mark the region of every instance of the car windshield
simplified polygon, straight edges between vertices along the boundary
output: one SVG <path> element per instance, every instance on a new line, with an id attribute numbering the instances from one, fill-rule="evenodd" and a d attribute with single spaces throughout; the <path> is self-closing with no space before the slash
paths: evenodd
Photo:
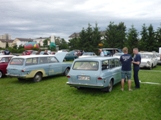
<path id="1" fill-rule="evenodd" d="M 14 58 L 10 61 L 10 65 L 23 65 L 24 61 L 24 59 L 22 58 Z"/>
<path id="2" fill-rule="evenodd" d="M 147 58 L 145 59 L 152 58 L 152 55 L 150 54 L 141 54 L 141 58 Z"/>
<path id="3" fill-rule="evenodd" d="M 96 61 L 76 61 L 73 66 L 73 69 L 76 70 L 98 70 L 98 62 Z"/>

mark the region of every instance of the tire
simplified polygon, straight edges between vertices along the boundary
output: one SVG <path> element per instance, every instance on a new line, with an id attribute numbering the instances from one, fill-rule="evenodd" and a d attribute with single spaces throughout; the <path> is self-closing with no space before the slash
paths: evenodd
<path id="1" fill-rule="evenodd" d="M 68 68 L 66 68 L 64 72 L 64 75 L 67 76 L 69 72 L 70 69 Z"/>
<path id="2" fill-rule="evenodd" d="M 33 79 L 34 82 L 40 82 L 42 79 L 42 74 L 40 73 L 36 73 L 36 74 Z"/>
<path id="3" fill-rule="evenodd" d="M 112 80 L 110 80 L 109 85 L 105 88 L 102 90 L 106 92 L 111 92 L 113 88 L 113 84 Z"/>
<path id="4" fill-rule="evenodd" d="M 2 78 L 3 74 L 1 70 L 0 73 L 0 78 Z"/>
<path id="5" fill-rule="evenodd" d="M 153 66 L 153 63 L 149 69 L 152 70 Z"/>
<path id="6" fill-rule="evenodd" d="M 62 61 L 65 62 L 67 60 L 65 59 Z"/>

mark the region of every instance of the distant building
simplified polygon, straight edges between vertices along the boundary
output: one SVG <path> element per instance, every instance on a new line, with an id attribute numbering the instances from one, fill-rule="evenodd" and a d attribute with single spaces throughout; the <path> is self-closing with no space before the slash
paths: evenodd
<path id="1" fill-rule="evenodd" d="M 19 47 L 20 45 L 24 46 L 25 44 L 29 42 L 33 42 L 33 39 L 29 38 L 16 38 L 13 42 L 12 46 L 18 45 L 16 46 Z"/>
<path id="2" fill-rule="evenodd" d="M 43 43 L 45 39 L 49 38 L 51 37 L 38 37 L 40 38 L 35 38 L 33 41 L 37 43 L 41 46 L 43 46 Z"/>
<path id="3" fill-rule="evenodd" d="M 3 34 L 5 35 L 0 35 L 0 39 L 9 40 L 11 40 L 11 35 L 7 34 Z"/>
<path id="4" fill-rule="evenodd" d="M 55 37 L 53 35 L 49 37 L 43 37 L 35 38 L 33 41 L 37 43 L 41 46 L 41 47 L 45 44 L 43 43 L 45 39 L 49 39 L 51 41 L 48 41 L 48 45 L 50 45 L 50 42 L 54 42 L 55 44 Z"/>
<path id="5" fill-rule="evenodd" d="M 14 40 L 12 40 L 0 39 L 0 48 L 6 48 L 7 43 L 8 45 L 8 47 L 12 47 L 12 44 Z"/>

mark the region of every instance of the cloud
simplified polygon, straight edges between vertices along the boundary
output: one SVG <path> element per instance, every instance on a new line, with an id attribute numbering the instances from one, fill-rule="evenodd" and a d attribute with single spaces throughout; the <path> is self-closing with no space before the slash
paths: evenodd
<path id="1" fill-rule="evenodd" d="M 22 0 L 6 0 L 4 1 L 0 1 L 0 17 L 1 15 L 0 24 L 0 34 L 8 33 L 13 37 L 11 38 L 22 37 L 27 38 L 44 37 L 52 35 L 59 36 L 66 39 L 74 32 L 80 32 L 83 27 L 87 27 L 89 23 L 93 25 L 97 22 L 101 30 L 105 30 L 110 21 L 117 23 L 124 22 L 128 29 L 132 24 L 139 32 L 144 22 L 148 27 L 149 23 L 153 25 L 155 29 L 160 26 L 161 17 L 159 17 L 161 12 L 161 4 L 160 0 L 129 0 L 100 0 L 102 1 L 94 0 L 80 0 L 82 1 L 74 0 L 53 0 L 55 1 L 47 0 L 30 0 L 26 1 Z"/>

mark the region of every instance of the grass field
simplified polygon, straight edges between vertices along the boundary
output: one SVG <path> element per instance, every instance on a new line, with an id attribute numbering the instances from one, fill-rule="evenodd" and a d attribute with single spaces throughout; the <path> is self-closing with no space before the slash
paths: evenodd
<path id="1" fill-rule="evenodd" d="M 67 85 L 66 86 L 67 78 L 63 76 L 56 76 L 54 77 L 46 78 L 42 81 L 38 83 L 34 83 L 31 81 L 26 81 L 20 82 L 15 78 L 9 78 L 5 77 L 0 80 L 0 120 L 161 120 L 161 85 L 141 83 L 141 89 L 129 92 L 127 88 L 127 82 L 125 86 L 125 91 L 122 92 L 120 89 L 120 84 L 116 85 L 111 93 L 106 93 L 101 91 L 97 89 L 84 89 L 78 90 Z M 140 70 L 139 74 L 141 82 L 150 82 L 161 83 L 161 66 L 158 66 L 152 70 L 146 70 L 144 69 Z M 134 87 L 134 81 L 133 84 Z"/>

